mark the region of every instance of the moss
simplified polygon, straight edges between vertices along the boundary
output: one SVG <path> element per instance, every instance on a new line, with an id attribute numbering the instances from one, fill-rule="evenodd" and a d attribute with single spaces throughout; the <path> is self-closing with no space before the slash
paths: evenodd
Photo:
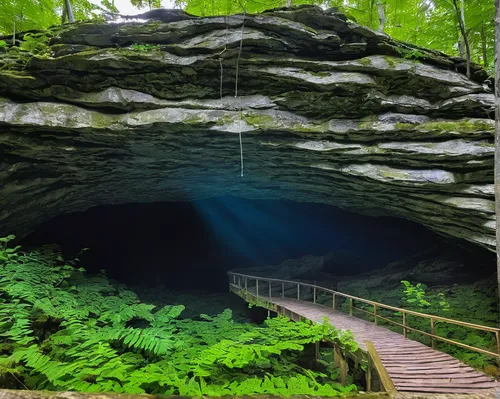
<path id="1" fill-rule="evenodd" d="M 243 116 L 243 118 L 249 125 L 257 127 L 261 127 L 266 126 L 273 125 L 274 120 L 271 116 L 264 114 L 248 114 Z"/>
<path id="2" fill-rule="evenodd" d="M 8 78 L 23 79 L 32 80 L 36 80 L 36 78 L 31 75 L 29 75 L 25 73 L 12 70 L 3 70 L 5 71 L 0 71 L 0 79 L 2 75 L 3 76 Z"/>
<path id="3" fill-rule="evenodd" d="M 362 58 L 358 61 L 362 64 L 360 65 L 366 66 L 370 66 L 371 64 L 371 60 L 368 58 Z"/>
<path id="4" fill-rule="evenodd" d="M 384 58 L 386 62 L 389 66 L 389 67 L 394 68 L 398 65 L 398 63 L 394 57 L 389 56 L 385 56 Z"/>
<path id="5" fill-rule="evenodd" d="M 218 117 L 216 124 L 220 126 L 221 126 L 232 123 L 233 122 L 233 118 L 231 116 L 227 115 L 219 118 Z"/>
<path id="6" fill-rule="evenodd" d="M 331 73 L 323 71 L 320 71 L 316 72 L 308 72 L 312 75 L 318 77 L 330 77 L 331 75 Z"/>
<path id="7" fill-rule="evenodd" d="M 314 124 L 302 124 L 298 123 L 293 126 L 293 130 L 296 132 L 303 133 L 314 133 L 323 132 L 327 130 L 327 124 L 320 124 L 322 125 Z"/>
<path id="8" fill-rule="evenodd" d="M 449 121 L 431 122 L 423 124 L 418 126 L 418 130 L 424 130 L 447 131 L 457 131 L 467 133 L 472 133 L 480 131 L 494 131 L 494 125 L 481 121 L 471 121 L 468 120 L 464 121 Z"/>
<path id="9" fill-rule="evenodd" d="M 395 126 L 398 130 L 415 130 L 416 126 L 417 125 L 406 123 L 396 123 Z"/>
<path id="10" fill-rule="evenodd" d="M 362 129 L 372 129 L 373 127 L 373 121 L 364 121 L 359 124 L 359 128 Z"/>
<path id="11" fill-rule="evenodd" d="M 206 119 L 201 116 L 196 114 L 192 114 L 183 119 L 183 123 L 186 124 L 197 124 L 204 123 Z"/>
<path id="12" fill-rule="evenodd" d="M 115 117 L 97 112 L 92 112 L 91 116 L 92 122 L 92 126 L 98 128 L 107 128 L 117 121 Z M 46 111 L 48 112 L 51 110 L 49 109 Z"/>
<path id="13" fill-rule="evenodd" d="M 421 124 L 397 123 L 396 122 L 395 127 L 400 130 L 408 130 L 431 131 L 448 132 L 455 131 L 465 133 L 472 133 L 484 131 L 494 132 L 494 125 L 485 121 L 477 120 L 472 121 L 470 120 L 462 120 L 460 121 L 449 121 L 429 122 Z"/>

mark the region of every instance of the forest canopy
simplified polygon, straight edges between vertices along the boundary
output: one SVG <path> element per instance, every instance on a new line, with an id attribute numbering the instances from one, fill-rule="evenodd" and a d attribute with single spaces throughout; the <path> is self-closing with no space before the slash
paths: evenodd
<path id="1" fill-rule="evenodd" d="M 494 48 L 494 3 L 490 0 L 476 0 L 472 1 L 456 0 L 285 0 L 176 0 L 176 6 L 198 16 L 223 15 L 246 12 L 257 13 L 272 8 L 289 5 L 314 4 L 325 8 L 337 7 L 352 20 L 368 27 L 382 31 L 397 39 L 420 46 L 441 51 L 451 55 L 459 55 L 465 58 L 469 47 L 472 61 L 483 65 L 487 68 L 492 67 Z M 11 34 L 14 28 L 18 31 L 44 28 L 61 22 L 67 0 L 0 0 L 0 33 Z M 70 0 L 76 20 L 101 18 L 103 12 L 118 12 L 113 0 Z M 153 8 L 162 6 L 161 0 L 129 0 L 137 8 Z"/>

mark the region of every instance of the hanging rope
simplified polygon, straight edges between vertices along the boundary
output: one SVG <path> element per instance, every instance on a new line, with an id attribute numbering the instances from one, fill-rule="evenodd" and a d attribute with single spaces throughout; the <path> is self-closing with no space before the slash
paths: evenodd
<path id="1" fill-rule="evenodd" d="M 247 11 L 240 1 L 240 4 L 244 11 L 242 26 L 241 31 L 241 35 L 238 55 L 236 65 L 235 88 L 235 98 L 238 99 L 238 88 L 239 68 L 239 64 L 242 50 L 244 33 L 245 23 Z M 242 133 L 243 113 L 241 105 L 240 108 L 240 114 L 239 129 L 238 136 L 239 134 L 240 154 L 240 172 L 242 178 L 244 175 L 244 161 L 243 152 L 242 137 Z"/>
<path id="2" fill-rule="evenodd" d="M 247 11 L 240 1 L 240 5 L 244 11 L 239 48 L 236 63 L 235 90 L 235 94 L 234 96 L 237 100 L 238 96 L 239 64 L 242 50 L 244 33 L 245 23 Z M 240 105 L 239 114 L 239 124 L 238 131 L 240 151 L 240 174 L 242 178 L 244 175 L 244 159 L 243 155 L 242 132 L 243 114 L 243 110 Z M 220 86 L 219 88 L 221 101 L 223 97 L 223 68 L 222 57 L 219 58 L 220 70 Z M 227 49 L 228 40 L 229 24 L 229 17 L 225 15 L 226 26 L 225 41 L 226 43 L 224 48 L 219 54 L 220 57 Z"/>

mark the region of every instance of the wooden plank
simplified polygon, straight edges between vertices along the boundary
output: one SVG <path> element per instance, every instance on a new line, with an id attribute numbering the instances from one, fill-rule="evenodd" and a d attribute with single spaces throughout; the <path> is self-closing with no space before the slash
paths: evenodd
<path id="1" fill-rule="evenodd" d="M 440 362 L 422 363 L 404 362 L 384 362 L 385 368 L 409 367 L 427 369 L 451 368 L 469 368 L 469 366 L 457 362 L 447 361 Z"/>
<path id="2" fill-rule="evenodd" d="M 380 355 L 380 359 L 390 361 L 393 360 L 402 360 L 414 362 L 419 362 L 422 360 L 451 360 L 458 361 L 450 356 L 446 354 L 442 353 L 430 353 L 432 354 L 427 354 L 420 356 L 417 358 L 413 357 L 413 358 L 406 355 Z"/>
<path id="3" fill-rule="evenodd" d="M 426 370 L 421 370 L 415 371 L 405 370 L 401 369 L 390 372 L 390 375 L 396 375 L 401 374 L 406 375 L 411 372 L 412 373 L 425 375 L 432 374 L 438 374 L 436 373 L 445 374 L 455 373 L 458 375 L 463 376 L 468 374 L 472 374 L 481 375 L 480 373 L 475 370 L 471 368 L 455 369 L 446 369 L 442 369 L 437 371 L 436 369 Z"/>
<path id="4" fill-rule="evenodd" d="M 383 387 L 385 391 L 391 394 L 396 392 L 397 390 L 379 357 L 373 345 L 370 341 L 366 341 L 365 343 L 368 351 L 368 355 L 371 363 L 374 367 L 378 374 Z"/>
<path id="5" fill-rule="evenodd" d="M 465 389 L 470 388 L 474 390 L 477 389 L 495 388 L 497 385 L 492 382 L 484 382 L 471 384 L 466 382 L 464 383 L 454 383 L 438 382 L 426 381 L 423 386 L 423 383 L 414 382 L 410 381 L 408 382 L 399 382 L 395 385 L 399 388 L 416 388 L 424 386 L 428 388 L 453 388 L 451 389 L 460 388 Z"/>
<path id="6" fill-rule="evenodd" d="M 418 372 L 418 371 L 430 373 L 436 373 L 441 370 L 445 370 L 448 372 L 456 373 L 460 374 L 463 371 L 471 371 L 465 366 L 455 366 L 457 367 L 449 366 L 445 366 L 437 364 L 432 367 L 421 367 L 408 365 L 395 367 L 393 366 L 389 366 L 385 365 L 386 370 L 391 374 L 391 372 L 409 372 L 414 371 Z"/>
<path id="7" fill-rule="evenodd" d="M 434 377 L 438 377 L 438 375 L 434 374 L 414 373 L 410 373 L 406 374 L 390 374 L 391 379 L 403 379 L 407 380 L 413 378 L 423 378 Z M 451 373 L 449 374 L 440 374 L 439 376 L 444 377 L 447 376 L 453 375 L 457 376 L 457 374 L 453 374 Z M 466 379 L 467 377 L 466 375 L 462 375 L 462 378 Z"/>
<path id="8" fill-rule="evenodd" d="M 396 349 L 398 350 L 392 350 L 380 349 L 376 348 L 380 356 L 393 355 L 399 355 L 401 354 L 400 350 L 402 349 L 405 350 L 405 354 L 407 355 L 411 355 L 416 354 L 416 355 L 423 354 L 428 354 L 433 352 L 426 348 L 418 348 L 412 349 L 411 347 L 407 347 L 401 346 L 403 347 Z"/>
<path id="9" fill-rule="evenodd" d="M 460 370 L 450 370 L 447 372 L 441 372 L 438 370 L 405 370 L 401 371 L 389 372 L 392 378 L 401 378 L 409 376 L 415 376 L 420 375 L 426 378 L 429 376 L 442 376 L 442 378 L 449 378 L 455 376 L 458 378 L 469 378 L 478 376 L 485 376 L 479 373 L 472 370 L 467 370 L 465 373 Z M 490 378 L 486 376 L 484 377 Z"/>
<path id="10" fill-rule="evenodd" d="M 393 359 L 391 360 L 383 360 L 383 363 L 387 365 L 394 364 L 396 365 L 401 364 L 426 365 L 424 364 L 445 364 L 447 361 L 446 359 L 425 359 L 418 361 L 406 362 L 402 360 L 404 359 Z M 448 362 L 448 364 L 453 364 L 451 363 L 453 362 L 449 361 Z"/>
<path id="11" fill-rule="evenodd" d="M 454 377 L 446 378 L 437 378 L 433 376 L 429 378 L 411 378 L 410 380 L 394 378 L 393 379 L 394 384 L 397 385 L 403 382 L 412 383 L 424 384 L 425 385 L 428 383 L 453 383 L 460 384 L 465 382 L 472 385 L 478 383 L 494 383 L 496 387 L 495 382 L 490 379 L 486 376 L 480 376 L 472 378 L 452 378 Z"/>
<path id="12" fill-rule="evenodd" d="M 412 392 L 427 393 L 441 393 L 454 394 L 452 393 L 461 394 L 473 394 L 481 392 L 494 392 L 494 390 L 490 388 L 488 389 L 474 389 L 454 388 L 456 389 L 450 388 L 443 388 L 423 387 L 408 387 L 404 388 L 404 391 Z"/>

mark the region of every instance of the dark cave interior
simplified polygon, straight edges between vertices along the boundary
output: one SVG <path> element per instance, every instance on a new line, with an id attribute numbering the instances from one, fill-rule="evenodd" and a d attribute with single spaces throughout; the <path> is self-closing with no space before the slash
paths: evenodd
<path id="1" fill-rule="evenodd" d="M 220 197 L 194 202 L 170 202 L 96 206 L 83 212 L 61 215 L 41 225 L 21 242 L 24 248 L 46 244 L 58 244 L 66 256 L 75 257 L 82 248 L 90 248 L 80 256 L 81 265 L 93 273 L 105 268 L 108 275 L 119 282 L 131 285 L 138 284 L 152 286 L 160 285 L 177 290 L 207 290 L 215 292 L 227 292 L 227 270 L 277 264 L 288 259 L 299 258 L 307 254 L 322 255 L 333 252 L 342 253 L 346 260 L 345 264 L 337 264 L 336 269 L 328 271 L 337 276 L 354 275 L 380 268 L 394 261 L 428 250 L 451 253 L 472 270 L 480 263 L 486 266 L 480 269 L 488 272 L 494 265 L 494 255 L 484 250 L 470 247 L 455 240 L 446 240 L 420 225 L 401 219 L 386 217 L 370 217 L 347 212 L 328 205 L 280 200 L 249 200 L 233 197 Z"/>

